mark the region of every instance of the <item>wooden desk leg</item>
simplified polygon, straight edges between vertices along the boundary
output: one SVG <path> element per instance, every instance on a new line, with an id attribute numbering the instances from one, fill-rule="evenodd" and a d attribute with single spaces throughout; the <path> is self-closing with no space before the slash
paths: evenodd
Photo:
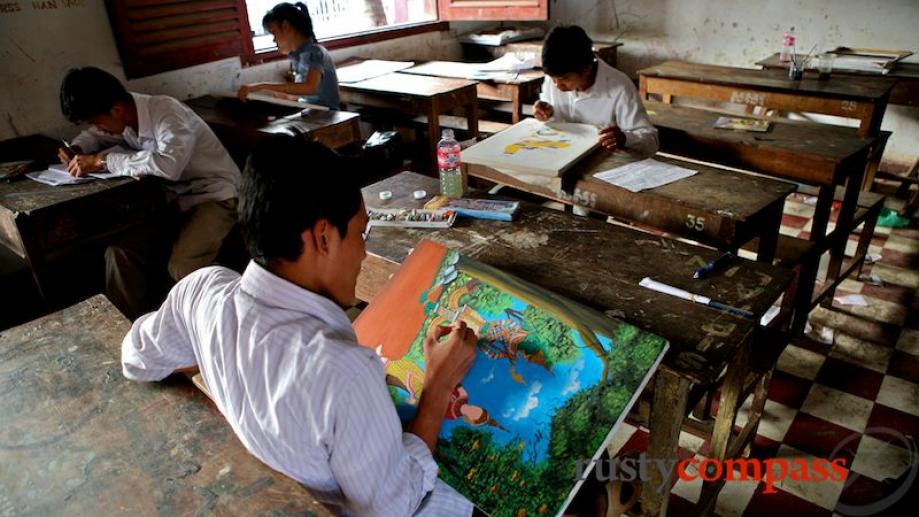
<path id="1" fill-rule="evenodd" d="M 429 156 L 428 164 L 429 168 L 427 174 L 437 177 L 438 171 L 438 163 L 437 150 L 440 136 L 439 114 L 432 105 L 428 110 L 426 114 L 428 124 L 427 125 L 428 138 L 429 144 L 428 148 Z"/>
<path id="2" fill-rule="evenodd" d="M 523 107 L 521 98 L 521 94 L 519 86 L 513 87 L 512 102 L 512 123 L 517 124 L 522 118 L 522 111 Z"/>
<path id="3" fill-rule="evenodd" d="M 19 219 L 16 224 L 22 246 L 25 261 L 32 275 L 35 286 L 42 303 L 46 308 L 50 308 L 48 296 L 43 286 L 42 279 L 44 276 L 44 256 L 40 246 L 34 237 L 36 231 L 34 228 L 29 217 Z"/>
<path id="4" fill-rule="evenodd" d="M 858 197 L 861 187 L 862 175 L 865 171 L 861 169 L 848 181 L 842 205 L 834 232 L 837 238 L 835 242 L 831 243 L 830 258 L 827 270 L 827 283 L 835 281 L 838 277 L 845 258 L 845 250 L 850 233 L 854 230 L 853 221 L 857 207 Z M 832 306 L 835 289 L 830 289 L 820 305 L 826 307 Z"/>
<path id="5" fill-rule="evenodd" d="M 728 369 L 722 386 L 718 412 L 714 425 L 711 441 L 712 445 L 712 450 L 709 458 L 723 461 L 729 457 L 733 457 L 741 452 L 738 441 L 732 442 L 733 429 L 749 369 L 751 345 L 750 339 L 741 346 Z M 703 509 L 712 507 L 717 496 L 724 484 L 724 481 L 704 482 L 699 501 Z M 758 414 L 751 411 L 750 418 L 746 426 L 758 426 Z M 765 396 L 760 403 L 765 404 Z M 747 437 L 756 436 L 747 433 Z"/>
<path id="6" fill-rule="evenodd" d="M 655 460 L 664 460 L 670 462 L 677 459 L 677 451 L 679 436 L 686 413 L 690 382 L 670 371 L 662 368 L 658 370 L 655 380 L 653 400 L 650 413 L 649 432 L 648 459 L 652 460 L 649 467 L 650 478 L 644 481 L 641 493 L 641 511 L 643 516 L 666 516 L 672 482 L 673 471 L 663 471 Z"/>
<path id="7" fill-rule="evenodd" d="M 826 235 L 826 230 L 833 202 L 835 191 L 835 186 L 829 185 L 824 185 L 819 188 L 814 214 L 810 236 L 810 240 L 814 242 L 819 242 L 824 240 Z"/>
<path id="8" fill-rule="evenodd" d="M 473 137 L 476 138 L 479 136 L 478 113 L 477 99 L 474 99 L 471 103 L 467 104 L 465 108 L 467 117 L 467 126 Z M 522 111 L 522 105 L 519 109 Z"/>
<path id="9" fill-rule="evenodd" d="M 775 204 L 775 206 L 765 218 L 763 226 L 764 230 L 760 235 L 760 243 L 757 252 L 757 261 L 772 264 L 775 256 L 783 213 L 783 209 L 784 201 Z"/>

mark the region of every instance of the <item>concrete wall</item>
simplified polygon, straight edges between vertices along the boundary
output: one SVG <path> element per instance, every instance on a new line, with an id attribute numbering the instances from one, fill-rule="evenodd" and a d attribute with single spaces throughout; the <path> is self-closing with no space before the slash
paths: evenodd
<path id="1" fill-rule="evenodd" d="M 0 127 L 0 139 L 39 132 L 54 136 L 72 136 L 77 130 L 61 116 L 58 99 L 59 84 L 66 70 L 74 66 L 93 65 L 104 69 L 124 80 L 124 72 L 103 0 L 0 0 Z M 219 91 L 235 91 L 241 83 L 280 80 L 288 67 L 287 61 L 283 60 L 252 67 L 242 67 L 238 59 L 234 58 L 130 81 L 126 83 L 130 90 L 151 93 L 161 93 L 184 99 Z M 459 58 L 461 53 L 455 33 L 474 29 L 475 24 L 454 24 L 452 31 L 427 33 L 331 52 L 336 62 L 355 56 L 391 59 L 412 59 Z"/>
<path id="2" fill-rule="evenodd" d="M 551 0 L 551 23 L 582 24 L 595 39 L 620 39 L 625 45 L 620 47 L 619 67 L 634 77 L 636 70 L 669 59 L 676 59 L 731 66 L 754 67 L 753 63 L 779 50 L 782 32 L 794 25 L 798 37 L 798 51 L 806 53 L 815 45 L 818 50 L 842 46 L 919 50 L 919 1 L 915 0 L 687 0 Z M 911 163 L 919 153 L 919 108 L 889 106 L 882 129 L 895 132 L 885 154 L 885 160 L 894 163 Z M 917 61 L 917 55 L 908 60 Z"/>

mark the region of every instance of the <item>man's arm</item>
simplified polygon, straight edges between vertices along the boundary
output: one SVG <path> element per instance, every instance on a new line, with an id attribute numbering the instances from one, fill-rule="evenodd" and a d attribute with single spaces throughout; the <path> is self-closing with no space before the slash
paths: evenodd
<path id="1" fill-rule="evenodd" d="M 118 174 L 134 176 L 151 175 L 175 181 L 179 180 L 195 149 L 196 137 L 189 123 L 188 115 L 174 105 L 166 114 L 154 121 L 156 146 L 155 150 L 143 150 L 131 154 L 111 153 L 106 156 L 106 166 L 110 171 Z"/>
<path id="2" fill-rule="evenodd" d="M 625 90 L 620 100 L 614 108 L 618 125 L 624 136 L 624 148 L 635 151 L 645 156 L 652 156 L 659 149 L 658 132 L 651 122 L 633 84 L 630 82 L 625 85 Z"/>
<path id="3" fill-rule="evenodd" d="M 191 308 L 194 302 L 195 288 L 200 282 L 196 281 L 199 275 L 193 274 L 179 282 L 170 292 L 160 309 L 155 312 L 147 314 L 135 321 L 131 329 L 122 342 L 122 368 L 125 378 L 137 381 L 159 381 L 173 373 L 193 370 L 196 366 L 196 358 L 191 339 L 190 326 Z"/>
<path id="4" fill-rule="evenodd" d="M 120 136 L 112 135 L 100 132 L 93 127 L 81 132 L 70 142 L 71 148 L 77 148 L 77 154 L 93 154 L 100 150 L 123 142 Z"/>
<path id="5" fill-rule="evenodd" d="M 350 381 L 342 388 L 346 391 L 338 404 L 333 443 L 331 447 L 330 465 L 349 508 L 354 514 L 373 516 L 412 515 L 424 505 L 437 484 L 437 467 L 432 454 L 452 391 L 471 365 L 474 354 L 475 335 L 464 326 L 454 328 L 449 338 L 441 344 L 435 341 L 446 332 L 441 331 L 424 345 L 427 369 L 424 389 L 415 418 L 404 433 L 381 375 L 379 364 L 366 366 L 367 371 L 354 373 L 357 382 Z M 437 495 L 448 500 L 459 496 L 445 492 Z M 456 508 L 472 508 L 459 498 Z M 441 379 L 437 382 L 433 376 L 438 374 Z"/>

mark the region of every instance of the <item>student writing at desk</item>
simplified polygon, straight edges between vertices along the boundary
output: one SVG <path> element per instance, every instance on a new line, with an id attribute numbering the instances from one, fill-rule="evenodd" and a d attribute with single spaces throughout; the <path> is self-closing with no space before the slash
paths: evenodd
<path id="1" fill-rule="evenodd" d="M 471 515 L 472 503 L 437 479 L 438 468 L 431 455 L 453 391 L 472 364 L 477 336 L 461 322 L 425 339 L 425 380 L 417 414 L 404 433 L 385 383 L 383 363 L 372 349 L 359 345 L 343 306 L 351 305 L 365 252 L 364 235 L 368 219 L 352 164 L 321 145 L 281 135 L 257 143 L 243 176 L 240 200 L 240 224 L 253 260 L 242 275 L 223 267 L 203 268 L 175 285 L 160 309 L 137 320 L 122 344 L 123 372 L 130 380 L 157 381 L 178 370 L 198 366 L 212 398 L 246 448 L 266 464 L 300 482 L 337 514 L 389 517 L 415 515 L 450 516 Z"/>
<path id="2" fill-rule="evenodd" d="M 650 122 L 633 83 L 625 74 L 596 58 L 592 49 L 592 42 L 583 29 L 577 26 L 560 26 L 553 29 L 546 37 L 542 52 L 543 69 L 546 74 L 540 99 L 534 106 L 535 117 L 541 121 L 550 120 L 591 124 L 600 128 L 600 143 L 606 150 L 626 149 L 650 156 L 658 150 L 657 130 Z"/>
<path id="3" fill-rule="evenodd" d="M 58 155 L 73 176 L 81 176 L 106 169 L 115 174 L 134 177 L 153 176 L 166 180 L 166 188 L 174 199 L 168 220 L 154 222 L 147 231 L 139 232 L 106 249 L 106 295 L 129 318 L 134 319 L 157 305 L 170 282 L 166 274 L 175 282 L 215 260 L 226 236 L 236 223 L 236 210 L 240 171 L 208 125 L 187 106 L 168 96 L 152 96 L 128 92 L 115 77 L 97 68 L 72 69 L 63 79 L 60 92 L 61 108 L 65 117 L 75 123 L 89 123 L 92 127 L 76 136 L 69 149 L 61 148 Z M 124 149 L 106 154 L 99 152 L 116 145 Z"/>
<path id="4" fill-rule="evenodd" d="M 316 42 L 311 18 L 305 5 L 300 2 L 295 4 L 283 3 L 277 5 L 266 13 L 262 22 L 264 28 L 273 35 L 278 51 L 289 56 L 295 75 L 295 83 L 259 83 L 241 86 L 238 93 L 240 99 L 245 100 L 250 93 L 261 91 L 300 96 L 305 102 L 325 106 L 331 109 L 340 109 L 340 99 L 337 76 L 332 58 L 328 51 Z"/>

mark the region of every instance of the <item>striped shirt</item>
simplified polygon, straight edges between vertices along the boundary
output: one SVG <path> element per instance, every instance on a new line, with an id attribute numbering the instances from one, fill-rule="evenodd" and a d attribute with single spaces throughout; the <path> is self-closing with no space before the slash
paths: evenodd
<path id="1" fill-rule="evenodd" d="M 137 320 L 122 343 L 122 364 L 125 377 L 139 381 L 156 381 L 181 368 L 197 365 L 217 406 L 245 447 L 268 466 L 297 480 L 332 510 L 343 515 L 394 516 L 423 515 L 471 515 L 472 504 L 437 478 L 438 469 L 426 444 L 416 434 L 404 433 L 385 384 L 385 371 L 375 351 L 357 344 L 352 325 L 343 310 L 331 300 L 288 282 L 251 261 L 243 275 L 222 267 L 203 268 L 177 283 L 160 309 Z"/>

